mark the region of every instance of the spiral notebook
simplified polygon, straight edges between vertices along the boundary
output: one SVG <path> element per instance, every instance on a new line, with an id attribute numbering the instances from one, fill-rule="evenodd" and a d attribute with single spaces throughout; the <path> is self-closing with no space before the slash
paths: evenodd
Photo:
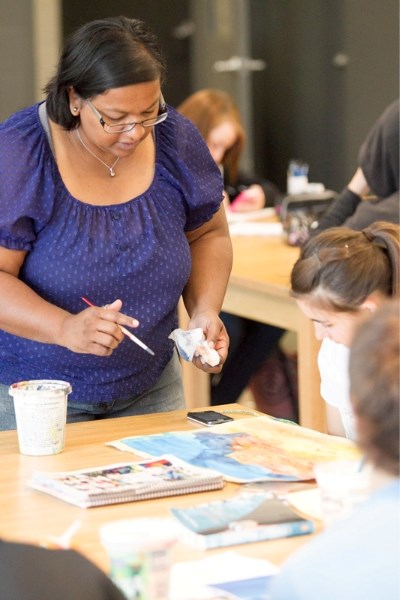
<path id="1" fill-rule="evenodd" d="M 169 496 L 220 489 L 224 484 L 224 477 L 219 473 L 212 470 L 190 465 L 172 455 L 164 455 L 144 461 L 114 464 L 79 470 L 60 472 L 34 472 L 28 486 L 83 508 Z"/>

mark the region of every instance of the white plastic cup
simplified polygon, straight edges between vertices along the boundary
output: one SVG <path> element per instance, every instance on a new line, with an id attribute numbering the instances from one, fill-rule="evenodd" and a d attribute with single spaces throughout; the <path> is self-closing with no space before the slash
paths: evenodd
<path id="1" fill-rule="evenodd" d="M 58 454 L 64 449 L 67 411 L 67 399 L 72 390 L 71 386 L 68 382 L 56 380 L 32 380 L 14 383 L 9 388 L 9 393 L 13 397 L 16 419 L 19 449 L 22 454 L 37 456 Z"/>
<path id="2" fill-rule="evenodd" d="M 287 178 L 287 193 L 291 195 L 301 194 L 307 191 L 308 183 L 308 177 L 305 175 L 301 175 L 295 176 L 289 175 Z"/>
<path id="3" fill-rule="evenodd" d="M 107 552 L 109 560 L 109 573 L 110 577 L 126 596 L 127 600 L 166 600 L 169 596 L 170 575 L 172 548 L 176 540 L 175 529 L 171 519 L 155 518 L 143 518 L 119 520 L 104 524 L 100 529 L 100 539 Z"/>
<path id="4" fill-rule="evenodd" d="M 300 160 L 294 159 L 289 162 L 287 174 L 287 193 L 291 195 L 294 194 L 294 195 L 303 193 L 307 191 L 308 181 L 308 173 L 309 169 L 308 164 Z"/>
<path id="5" fill-rule="evenodd" d="M 369 490 L 369 472 L 366 470 L 360 470 L 360 461 L 330 461 L 318 463 L 314 467 L 314 474 L 320 491 L 321 501 L 321 509 L 323 521 L 325 526 L 330 526 L 337 521 L 348 515 L 357 504 L 367 497 Z"/>

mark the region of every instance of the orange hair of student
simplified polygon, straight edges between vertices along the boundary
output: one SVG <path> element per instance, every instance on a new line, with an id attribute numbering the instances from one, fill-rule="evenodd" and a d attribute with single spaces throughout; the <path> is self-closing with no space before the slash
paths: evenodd
<path id="1" fill-rule="evenodd" d="M 225 178 L 228 183 L 234 185 L 238 177 L 239 163 L 245 142 L 245 132 L 238 108 L 228 93 L 215 89 L 203 89 L 194 93 L 181 103 L 177 108 L 177 110 L 195 124 L 198 129 L 207 143 L 210 132 L 222 123 L 229 121 L 234 125 L 237 135 L 235 143 L 226 151 L 222 162 Z"/>

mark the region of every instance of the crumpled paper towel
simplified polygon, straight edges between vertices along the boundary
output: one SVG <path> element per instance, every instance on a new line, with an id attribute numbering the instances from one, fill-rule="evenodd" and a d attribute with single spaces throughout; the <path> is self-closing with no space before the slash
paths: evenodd
<path id="1" fill-rule="evenodd" d="M 217 351 L 211 348 L 209 344 L 206 340 L 202 329 L 198 328 L 189 330 L 178 329 L 173 330 L 169 336 L 175 343 L 180 356 L 185 360 L 191 362 L 194 356 L 199 356 L 202 363 L 212 366 L 217 366 L 220 362 L 220 357 Z"/>

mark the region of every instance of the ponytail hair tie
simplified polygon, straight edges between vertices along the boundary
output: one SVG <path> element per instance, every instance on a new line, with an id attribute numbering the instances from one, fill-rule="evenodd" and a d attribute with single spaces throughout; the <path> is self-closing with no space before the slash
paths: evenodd
<path id="1" fill-rule="evenodd" d="M 364 229 L 360 232 L 367 238 L 367 240 L 371 242 L 373 241 L 375 236 L 372 231 L 368 228 Z"/>

